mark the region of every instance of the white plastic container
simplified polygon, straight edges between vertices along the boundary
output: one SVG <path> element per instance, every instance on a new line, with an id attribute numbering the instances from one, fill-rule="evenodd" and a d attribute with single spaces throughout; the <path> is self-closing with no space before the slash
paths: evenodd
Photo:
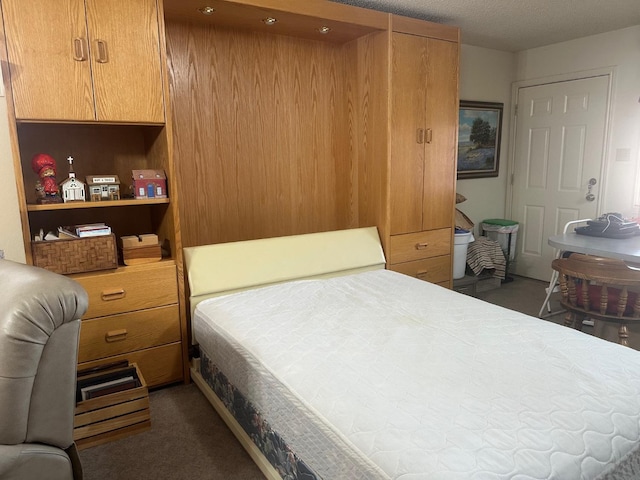
<path id="1" fill-rule="evenodd" d="M 466 263 L 467 251 L 469 243 L 475 240 L 471 232 L 462 231 L 459 233 L 454 233 L 454 247 L 453 270 L 453 279 L 459 279 L 465 277 Z"/>

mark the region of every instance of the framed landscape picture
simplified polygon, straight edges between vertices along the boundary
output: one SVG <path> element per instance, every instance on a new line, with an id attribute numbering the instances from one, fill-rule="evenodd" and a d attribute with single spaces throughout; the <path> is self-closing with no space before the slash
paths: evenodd
<path id="1" fill-rule="evenodd" d="M 503 103 L 482 102 L 461 100 L 459 111 L 458 153 L 457 162 L 457 179 L 489 177 L 499 176 L 499 160 Z"/>

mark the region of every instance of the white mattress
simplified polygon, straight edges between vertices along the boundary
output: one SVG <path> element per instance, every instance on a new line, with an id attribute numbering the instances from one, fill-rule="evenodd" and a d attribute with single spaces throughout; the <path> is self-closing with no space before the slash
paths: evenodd
<path id="1" fill-rule="evenodd" d="M 263 414 L 295 452 L 323 478 L 459 479 L 553 479 L 638 478 L 640 423 L 640 352 L 549 322 L 514 312 L 385 269 L 326 280 L 293 282 L 211 299 L 199 304 L 193 322 L 196 341 L 232 382 Z"/>

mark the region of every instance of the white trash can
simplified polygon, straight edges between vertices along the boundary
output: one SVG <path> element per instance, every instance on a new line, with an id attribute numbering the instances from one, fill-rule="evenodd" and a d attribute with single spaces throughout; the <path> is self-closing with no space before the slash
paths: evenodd
<path id="1" fill-rule="evenodd" d="M 471 231 L 460 229 L 456 229 L 454 236 L 454 248 L 453 271 L 453 280 L 465 277 L 467 251 L 469 243 L 475 240 Z"/>

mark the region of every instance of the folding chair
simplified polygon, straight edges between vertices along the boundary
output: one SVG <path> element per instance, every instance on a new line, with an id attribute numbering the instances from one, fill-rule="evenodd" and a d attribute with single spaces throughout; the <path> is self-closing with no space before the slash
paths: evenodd
<path id="1" fill-rule="evenodd" d="M 563 312 L 565 309 L 555 312 L 551 312 L 550 298 L 553 293 L 558 291 L 558 279 L 559 275 L 557 271 L 553 269 L 549 285 L 545 290 L 546 296 L 539 312 L 539 318 L 546 318 Z M 564 227 L 563 234 L 567 233 L 570 226 L 588 221 L 592 219 L 582 219 L 567 222 Z M 557 249 L 555 258 L 557 259 L 562 257 L 567 252 Z M 543 314 L 546 306 L 547 313 Z"/>

